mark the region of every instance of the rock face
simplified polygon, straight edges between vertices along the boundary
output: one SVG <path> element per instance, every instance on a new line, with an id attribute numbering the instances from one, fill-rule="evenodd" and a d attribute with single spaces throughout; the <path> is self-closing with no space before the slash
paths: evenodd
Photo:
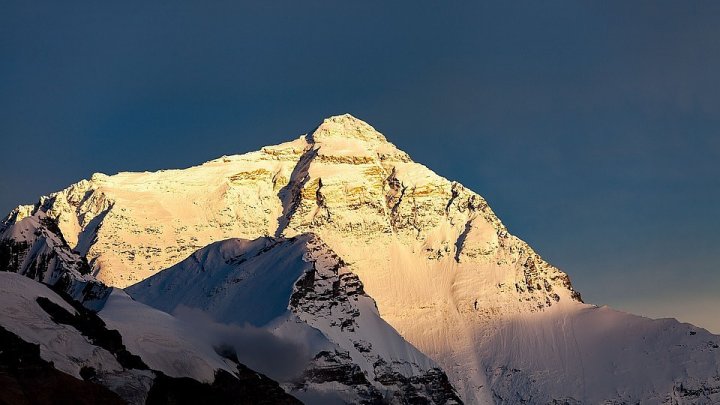
<path id="1" fill-rule="evenodd" d="M 584 305 L 565 274 L 546 262 L 524 242 L 510 234 L 482 197 L 456 182 L 442 178 L 409 157 L 368 124 L 347 114 L 326 119 L 314 130 L 293 141 L 241 155 L 223 157 L 192 168 L 146 173 L 99 174 L 45 198 L 36 206 L 21 207 L 0 228 L 7 229 L 21 223 L 17 216 L 45 216 L 55 221 L 69 248 L 86 257 L 93 274 L 108 284 L 120 287 L 132 285 L 176 264 L 201 247 L 227 238 L 289 238 L 312 232 L 348 264 L 378 308 L 380 315 L 408 341 L 442 366 L 463 400 L 470 403 L 579 402 L 665 402 L 688 394 L 712 402 L 719 369 L 718 351 L 712 348 L 718 337 L 684 324 L 668 329 L 667 324 Z M 330 368 L 343 355 L 330 353 L 315 360 Z M 689 360 L 677 363 L 666 356 L 668 348 L 677 348 Z M 626 356 L 626 350 L 640 350 L 648 344 L 647 356 Z M 343 285 L 349 293 L 355 280 L 348 278 Z M 296 296 L 295 308 L 305 302 L 303 296 Z M 613 381 L 607 384 L 591 385 L 590 381 Z"/>
<path id="2" fill-rule="evenodd" d="M 70 248 L 56 222 L 46 214 L 48 207 L 52 202 L 43 198 L 36 207 L 17 207 L 0 225 L 0 271 L 14 272 L 51 286 L 90 306 L 100 303 L 110 290 L 89 274 L 91 270 L 85 257 Z"/>

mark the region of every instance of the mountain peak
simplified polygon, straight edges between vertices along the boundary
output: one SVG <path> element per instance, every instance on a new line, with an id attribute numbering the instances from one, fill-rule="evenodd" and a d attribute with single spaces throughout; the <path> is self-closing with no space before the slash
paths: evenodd
<path id="1" fill-rule="evenodd" d="M 340 115 L 332 116 L 325 119 L 309 136 L 312 141 L 318 142 L 341 139 L 351 139 L 369 142 L 387 142 L 386 138 L 379 132 L 369 124 L 347 113 Z"/>

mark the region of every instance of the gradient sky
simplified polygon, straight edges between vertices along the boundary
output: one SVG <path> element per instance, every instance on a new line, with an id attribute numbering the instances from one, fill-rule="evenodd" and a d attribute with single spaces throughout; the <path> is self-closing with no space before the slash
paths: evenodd
<path id="1" fill-rule="evenodd" d="M 720 2 L 643 1 L 559 2 L 344 2 L 337 1 L 209 2 L 28 2 L 0 2 L 0 211 L 4 212 L 98 172 L 111 174 L 121 171 L 186 167 L 226 154 L 242 153 L 284 141 L 312 129 L 325 116 L 348 112 L 372 124 L 414 159 L 482 194 L 513 233 L 528 241 L 544 257 L 568 273 L 586 301 L 655 317 L 673 316 L 720 333 L 720 23 Z"/>

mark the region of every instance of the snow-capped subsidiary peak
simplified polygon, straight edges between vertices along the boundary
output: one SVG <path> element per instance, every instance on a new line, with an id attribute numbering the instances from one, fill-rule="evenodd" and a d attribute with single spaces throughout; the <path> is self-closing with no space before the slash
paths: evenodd
<path id="1" fill-rule="evenodd" d="M 371 402 L 384 398 L 399 403 L 423 399 L 423 403 L 460 403 L 459 399 L 442 371 L 428 358 L 408 343 L 380 318 L 373 300 L 364 293 L 362 284 L 347 265 L 315 235 L 306 234 L 290 239 L 260 238 L 252 241 L 237 239 L 221 241 L 199 250 L 182 262 L 126 290 L 133 298 L 169 313 L 182 306 L 201 310 L 220 322 L 264 328 L 279 336 L 316 334 L 309 350 L 308 363 L 300 373 L 288 377 L 286 384 L 291 393 L 301 398 L 309 392 L 340 391 L 342 400 L 352 403 Z M 242 357 L 242 351 L 238 350 L 238 357 Z"/>
<path id="2" fill-rule="evenodd" d="M 225 156 L 188 169 L 95 176 L 42 199 L 41 203 L 5 220 L 0 230 L 12 242 L 17 242 L 7 229 L 23 230 L 29 215 L 54 220 L 69 249 L 86 258 L 94 274 L 109 285 L 127 287 L 179 263 L 206 245 L 231 238 L 254 239 L 276 236 L 279 241 L 312 232 L 353 269 L 368 295 L 375 300 L 380 316 L 411 344 L 442 366 L 465 403 L 581 402 L 665 402 L 664 397 L 687 400 L 698 390 L 682 387 L 703 387 L 698 401 L 714 401 L 720 389 L 718 337 L 683 326 L 666 331 L 667 323 L 599 309 L 582 303 L 567 275 L 542 259 L 529 245 L 511 234 L 480 195 L 414 161 L 372 127 L 350 115 L 327 118 L 313 131 L 294 140 L 241 155 Z M 647 356 L 626 356 L 627 351 L 647 346 Z M 612 384 L 596 384 L 589 390 L 590 381 L 612 381 Z M 222 298 L 224 289 L 207 293 Z M 329 358 L 321 356 L 317 362 L 330 364 Z M 283 250 L 274 248 L 264 259 Z M 22 262 L 27 252 L 15 256 Z"/>

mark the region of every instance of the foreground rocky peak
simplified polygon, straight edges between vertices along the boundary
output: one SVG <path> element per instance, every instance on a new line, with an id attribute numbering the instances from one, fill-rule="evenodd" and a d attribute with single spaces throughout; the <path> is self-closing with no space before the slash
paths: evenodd
<path id="1" fill-rule="evenodd" d="M 260 238 L 253 240 L 231 239 L 214 243 L 198 251 L 177 265 L 127 289 L 134 299 L 167 312 L 174 312 L 179 306 L 198 309 L 224 323 L 239 325 L 248 324 L 269 329 L 278 336 L 311 336 L 302 342 L 308 349 L 308 363 L 300 369 L 300 373 L 281 380 L 288 391 L 302 399 L 313 393 L 336 393 L 338 399 L 348 403 L 399 403 L 456 404 L 460 402 L 445 373 L 423 354 L 409 344 L 379 316 L 374 301 L 364 291 L 362 283 L 347 264 L 314 234 L 304 234 L 293 238 Z M 291 358 L 282 361 L 293 363 Z"/>

